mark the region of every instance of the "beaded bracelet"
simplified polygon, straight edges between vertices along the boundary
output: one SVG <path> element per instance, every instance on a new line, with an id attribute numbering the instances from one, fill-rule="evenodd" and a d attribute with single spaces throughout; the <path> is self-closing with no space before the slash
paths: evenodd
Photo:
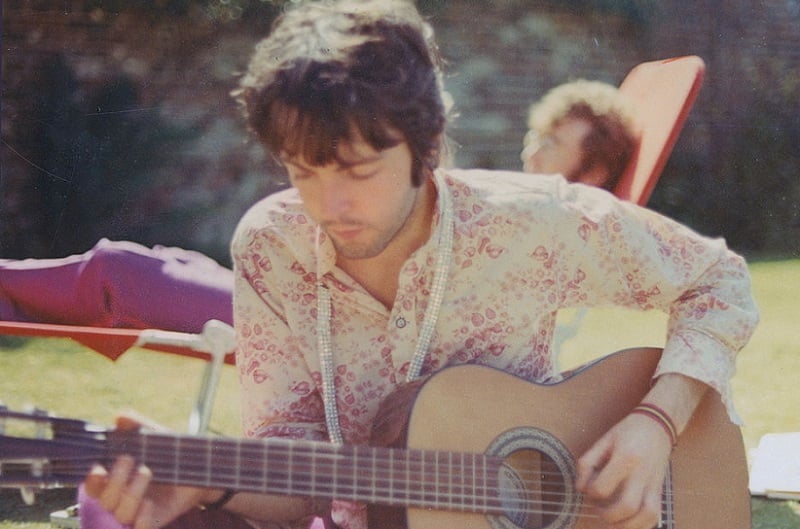
<path id="1" fill-rule="evenodd" d="M 672 447 L 676 447 L 678 438 L 677 430 L 671 418 L 666 412 L 656 405 L 648 403 L 642 403 L 633 409 L 631 413 L 638 413 L 649 417 L 657 422 L 665 431 L 670 438 Z"/>
<path id="2" fill-rule="evenodd" d="M 232 489 L 228 489 L 224 491 L 221 497 L 212 503 L 203 505 L 203 509 L 211 511 L 220 510 L 223 506 L 229 502 L 236 493 L 236 491 Z"/>

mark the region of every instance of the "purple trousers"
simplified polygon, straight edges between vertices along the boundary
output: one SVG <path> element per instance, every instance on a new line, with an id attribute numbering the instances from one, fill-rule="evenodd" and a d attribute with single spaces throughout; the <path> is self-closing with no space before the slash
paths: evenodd
<path id="1" fill-rule="evenodd" d="M 232 302 L 233 272 L 203 254 L 178 248 L 156 246 L 151 249 L 132 242 L 102 239 L 87 253 L 57 259 L 0 260 L 0 320 L 110 327 L 147 328 L 196 333 L 201 331 L 204 323 L 213 318 L 232 324 Z"/>

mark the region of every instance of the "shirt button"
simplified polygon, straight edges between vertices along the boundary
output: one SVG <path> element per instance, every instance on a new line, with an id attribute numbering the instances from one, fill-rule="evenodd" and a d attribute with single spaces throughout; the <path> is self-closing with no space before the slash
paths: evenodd
<path id="1" fill-rule="evenodd" d="M 400 329 L 404 328 L 407 324 L 407 321 L 401 316 L 396 319 L 395 324 L 396 322 L 396 327 Z"/>

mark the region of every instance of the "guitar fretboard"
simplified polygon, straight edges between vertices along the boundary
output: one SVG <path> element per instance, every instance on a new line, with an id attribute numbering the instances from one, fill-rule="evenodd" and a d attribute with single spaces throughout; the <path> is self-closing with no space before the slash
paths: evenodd
<path id="1" fill-rule="evenodd" d="M 240 440 L 153 434 L 134 434 L 117 432 L 109 435 L 110 456 L 126 453 L 131 454 L 151 468 L 157 481 L 195 486 L 223 488 L 256 492 L 349 500 L 374 504 L 481 513 L 503 513 L 498 496 L 498 475 L 503 460 L 478 454 L 441 451 L 409 450 L 275 439 L 265 440 Z"/>

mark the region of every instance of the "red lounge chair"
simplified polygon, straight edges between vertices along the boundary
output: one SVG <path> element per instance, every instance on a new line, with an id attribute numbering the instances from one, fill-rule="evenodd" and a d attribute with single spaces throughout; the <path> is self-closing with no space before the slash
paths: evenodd
<path id="1" fill-rule="evenodd" d="M 636 121 L 641 135 L 639 145 L 614 192 L 618 197 L 642 205 L 646 205 L 676 142 L 687 117 L 702 86 L 705 72 L 705 65 L 702 59 L 695 55 L 642 63 L 632 69 L 620 85 L 619 90 L 636 104 Z"/>

